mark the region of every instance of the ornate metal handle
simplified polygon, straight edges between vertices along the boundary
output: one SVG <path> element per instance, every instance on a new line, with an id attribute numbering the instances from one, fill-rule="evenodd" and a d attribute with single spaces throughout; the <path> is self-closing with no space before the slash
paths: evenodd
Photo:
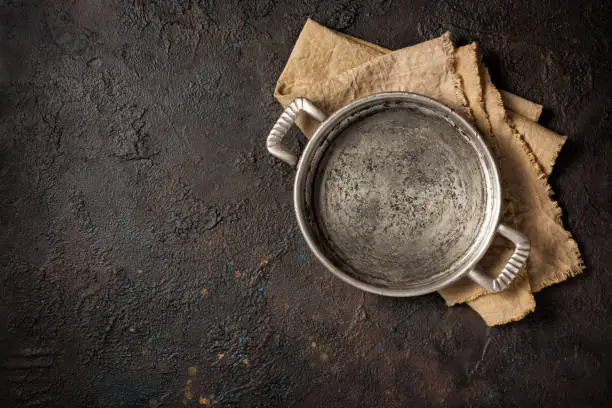
<path id="1" fill-rule="evenodd" d="M 301 112 L 305 112 L 321 123 L 328 117 L 306 98 L 298 98 L 289 104 L 273 127 L 267 138 L 267 149 L 271 154 L 292 166 L 296 165 L 298 161 L 298 157 L 282 144 L 282 141 L 291 126 L 294 124 L 297 117 Z"/>
<path id="2" fill-rule="evenodd" d="M 516 277 L 528 258 L 530 251 L 530 239 L 522 233 L 501 223 L 498 227 L 497 232 L 515 244 L 515 250 L 500 274 L 496 278 L 492 278 L 476 268 L 470 271 L 468 275 L 472 280 L 490 292 L 499 292 L 505 290 Z"/>

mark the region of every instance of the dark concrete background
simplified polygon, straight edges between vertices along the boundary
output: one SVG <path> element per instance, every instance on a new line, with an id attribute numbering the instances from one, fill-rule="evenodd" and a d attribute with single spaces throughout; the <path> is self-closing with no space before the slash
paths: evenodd
<path id="1" fill-rule="evenodd" d="M 0 1 L 0 282 L 0 399 L 3 407 L 152 407 L 197 406 L 201 395 L 221 407 L 592 406 L 606 406 L 612 380 L 610 271 L 612 112 L 610 3 L 476 1 L 225 1 L 217 0 L 150 2 L 71 1 Z M 489 329 L 468 306 L 447 308 L 438 295 L 402 300 L 367 295 L 335 279 L 311 258 L 294 221 L 291 198 L 294 170 L 267 155 L 263 140 L 281 110 L 272 95 L 275 82 L 308 15 L 333 28 L 396 49 L 452 31 L 460 44 L 477 39 L 499 86 L 546 105 L 544 124 L 570 137 L 551 179 L 567 223 L 581 246 L 588 269 L 584 275 L 537 293 L 537 310 L 521 322 Z"/>

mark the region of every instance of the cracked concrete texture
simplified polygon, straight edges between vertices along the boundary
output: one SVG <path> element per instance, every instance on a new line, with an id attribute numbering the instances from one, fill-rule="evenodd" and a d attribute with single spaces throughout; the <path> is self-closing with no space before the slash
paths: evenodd
<path id="1" fill-rule="evenodd" d="M 100 2 L 5 1 L 0 4 L 0 298 L 0 395 L 2 406 L 194 406 L 212 394 L 218 406 L 540 406 L 604 406 L 612 374 L 608 343 L 610 299 L 607 295 L 612 252 L 605 244 L 612 223 L 609 151 L 611 147 L 610 4 L 546 1 L 521 3 L 442 1 L 306 2 L 185 0 Z M 537 294 L 538 309 L 522 322 L 488 330 L 469 307 L 447 308 L 436 295 L 412 299 L 388 299 L 365 294 L 336 280 L 311 258 L 295 222 L 291 200 L 294 171 L 265 153 L 264 138 L 281 111 L 271 93 L 306 17 L 393 49 L 452 31 L 460 44 L 477 39 L 496 82 L 503 88 L 546 105 L 545 125 L 570 137 L 551 180 L 568 226 L 580 243 L 588 268 L 584 275 Z"/>

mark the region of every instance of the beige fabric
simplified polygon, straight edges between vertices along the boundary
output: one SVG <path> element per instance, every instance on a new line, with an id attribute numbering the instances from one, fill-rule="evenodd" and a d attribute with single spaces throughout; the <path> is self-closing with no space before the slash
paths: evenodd
<path id="1" fill-rule="evenodd" d="M 508 111 L 508 116 L 513 126 L 524 138 L 530 149 L 536 157 L 539 165 L 548 176 L 551 173 L 558 154 L 566 139 L 566 137 L 558 134 L 530 120 L 526 117 L 518 113 L 512 111 Z"/>
<path id="2" fill-rule="evenodd" d="M 502 221 L 528 234 L 532 242 L 532 252 L 526 268 L 509 290 L 501 294 L 486 294 L 484 290 L 466 279 L 440 292 L 449 305 L 467 302 L 492 326 L 521 318 L 536 306 L 531 293 L 582 271 L 582 264 L 576 243 L 562 226 L 559 206 L 549 198 L 550 189 L 546 179 L 565 138 L 543 128 L 528 118 L 539 118 L 540 106 L 509 93 L 503 93 L 504 100 L 514 109 L 509 113 L 504 107 L 501 94 L 491 82 L 488 73 L 480 62 L 475 44 L 457 48 L 453 46 L 448 35 L 396 51 L 390 51 L 343 34 L 337 33 L 309 20 L 300 35 L 277 85 L 275 96 L 285 106 L 297 97 L 307 97 L 328 114 L 356 99 L 376 92 L 389 91 L 409 91 L 427 95 L 455 109 L 477 125 L 491 146 L 500 168 L 504 198 Z M 499 272 L 512 249 L 502 238 L 496 238 L 492 247 L 480 263 L 482 269 L 493 275 Z M 316 130 L 317 123 L 309 118 L 301 118 L 297 123 L 308 137 Z"/>
<path id="3" fill-rule="evenodd" d="M 287 65 L 278 82 L 275 94 L 276 98 L 285 106 L 298 96 L 308 98 L 328 115 L 353 100 L 373 93 L 387 91 L 409 91 L 424 94 L 442 102 L 467 115 L 469 114 L 461 92 L 457 88 L 454 82 L 458 78 L 452 73 L 453 53 L 454 49 L 447 35 L 443 37 L 397 51 L 383 54 L 375 49 L 354 42 L 349 38 L 338 34 L 309 20 L 298 40 Z M 301 117 L 298 124 L 307 136 L 312 136 L 318 124 L 313 119 Z M 347 43 L 355 44 L 356 48 L 354 59 L 347 63 Z"/>
<path id="4" fill-rule="evenodd" d="M 504 107 L 509 110 L 521 115 L 529 120 L 533 122 L 537 122 L 542 114 L 543 106 L 506 91 L 500 90 Z"/>
<path id="5" fill-rule="evenodd" d="M 535 309 L 535 300 L 531 292 L 530 284 L 523 269 L 512 287 L 501 293 L 482 296 L 467 303 L 480 314 L 488 325 L 493 325 L 518 320 Z M 487 107 L 482 85 L 483 79 L 480 73 L 480 64 L 475 43 L 470 45 L 458 48 L 456 54 L 456 71 L 461 78 L 465 93 L 477 127 L 482 131 L 493 150 L 498 156 L 500 147 L 495 139 L 487 111 Z M 512 249 L 502 238 L 496 238 L 491 248 L 486 255 L 487 259 L 485 262 L 491 266 L 489 273 L 493 273 L 503 267 L 505 260 L 510 256 Z M 472 297 L 467 293 L 480 294 L 480 288 L 466 280 L 447 289 L 441 293 L 449 304 L 465 297 Z M 520 111 L 524 107 L 530 108 L 531 102 L 521 103 L 522 98 L 517 97 L 515 107 Z"/>

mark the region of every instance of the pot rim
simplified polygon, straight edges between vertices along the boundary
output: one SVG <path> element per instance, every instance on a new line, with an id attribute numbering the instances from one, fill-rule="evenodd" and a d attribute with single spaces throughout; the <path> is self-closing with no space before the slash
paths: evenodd
<path id="1" fill-rule="evenodd" d="M 385 92 L 373 94 L 349 103 L 329 116 L 319 127 L 304 149 L 297 166 L 297 171 L 294 183 L 294 207 L 298 224 L 306 242 L 319 261 L 330 271 L 345 282 L 370 293 L 394 297 L 410 297 L 430 293 L 447 286 L 467 275 L 484 255 L 490 246 L 495 235 L 500 221 L 501 201 L 501 184 L 498 170 L 494 157 L 479 131 L 470 123 L 459 114 L 447 106 L 433 99 L 419 94 L 407 92 Z M 488 198 L 492 204 L 481 230 L 480 246 L 469 255 L 470 259 L 453 273 L 445 274 L 437 281 L 406 289 L 400 289 L 377 286 L 359 280 L 345 272 L 334 264 L 325 254 L 316 241 L 310 224 L 306 218 L 305 188 L 310 170 L 310 163 L 321 143 L 328 135 L 329 131 L 340 121 L 348 115 L 374 102 L 384 102 L 403 101 L 421 105 L 434 110 L 444 115 L 463 130 L 469 133 L 475 148 L 481 155 L 480 163 L 483 170 L 492 184 L 487 190 Z"/>

